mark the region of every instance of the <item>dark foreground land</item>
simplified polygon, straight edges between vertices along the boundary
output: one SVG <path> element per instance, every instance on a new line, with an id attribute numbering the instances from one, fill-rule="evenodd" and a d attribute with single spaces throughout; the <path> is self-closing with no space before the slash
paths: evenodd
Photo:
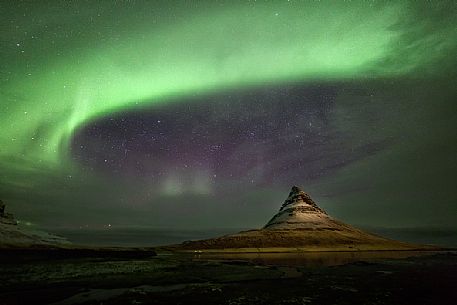
<path id="1" fill-rule="evenodd" d="M 442 252 L 410 257 L 405 253 L 394 258 L 386 258 L 379 254 L 367 255 L 336 253 L 314 253 L 312 257 L 279 254 L 267 256 L 226 257 L 189 255 L 162 255 L 139 258 L 120 257 L 107 259 L 98 257 L 38 259 L 23 261 L 3 259 L 0 263 L 0 304 L 209 304 L 352 304 L 457 304 L 457 255 L 453 252 Z"/>

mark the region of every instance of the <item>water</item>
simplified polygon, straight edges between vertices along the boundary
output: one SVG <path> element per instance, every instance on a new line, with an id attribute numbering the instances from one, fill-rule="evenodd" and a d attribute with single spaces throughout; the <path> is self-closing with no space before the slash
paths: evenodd
<path id="1" fill-rule="evenodd" d="M 228 229 L 206 230 L 182 230 L 146 228 L 114 228 L 92 229 L 82 228 L 84 229 L 47 229 L 51 232 L 63 237 L 76 244 L 81 244 L 95 246 L 108 246 L 131 247 L 145 247 L 165 245 L 176 244 L 189 240 L 194 240 L 212 238 L 240 231 L 242 229 Z"/>
<path id="2" fill-rule="evenodd" d="M 230 261 L 235 262 L 244 261 L 256 264 L 265 265 L 300 266 L 311 267 L 334 266 L 357 262 L 372 262 L 389 259 L 399 259 L 420 256 L 434 255 L 438 253 L 446 253 L 448 252 L 426 251 L 364 251 L 360 252 L 313 252 L 291 253 L 213 253 L 201 253 L 193 255 L 193 259 L 197 261 Z M 448 253 L 457 253 L 451 252 Z"/>
<path id="3" fill-rule="evenodd" d="M 371 228 L 367 229 L 367 231 L 392 239 L 402 241 L 419 244 L 428 244 L 440 246 L 445 247 L 457 248 L 457 229 L 451 228 L 441 228 L 434 227 L 430 228 Z"/>
<path id="4" fill-rule="evenodd" d="M 187 240 L 194 240 L 212 238 L 241 231 L 244 229 L 223 229 L 201 230 L 183 230 L 147 228 L 113 228 L 94 229 L 87 228 L 79 229 L 50 229 L 46 230 L 67 238 L 72 243 L 99 246 L 125 246 L 140 247 L 166 245 L 180 243 Z M 382 236 L 397 240 L 420 244 L 431 244 L 446 247 L 453 247 L 457 248 L 457 229 L 399 229 L 371 228 L 367 230 Z"/>

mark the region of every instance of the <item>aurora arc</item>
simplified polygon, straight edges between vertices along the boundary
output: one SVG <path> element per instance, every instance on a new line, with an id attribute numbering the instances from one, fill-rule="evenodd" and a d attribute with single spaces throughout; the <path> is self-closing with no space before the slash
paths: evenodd
<path id="1" fill-rule="evenodd" d="M 2 64 L 14 72 L 1 85 L 1 98 L 0 166 L 4 169 L 1 179 L 13 183 L 16 174 L 38 168 L 59 170 L 74 165 L 68 157 L 69 142 L 75 130 L 89 121 L 113 113 L 138 107 L 170 102 L 173 97 L 204 94 L 213 91 L 254 86 L 268 83 L 297 82 L 372 78 L 405 75 L 435 59 L 424 51 L 432 45 L 445 49 L 449 47 L 438 35 L 416 42 L 409 56 L 405 56 L 405 48 L 411 48 L 411 42 L 404 38 L 412 29 L 400 26 L 415 13 L 415 8 L 407 2 L 385 4 L 344 2 L 332 3 L 303 2 L 290 4 L 286 3 L 240 4 L 230 3 L 220 7 L 213 3 L 203 12 L 182 4 L 169 5 L 161 19 L 174 20 L 163 25 L 157 24 L 146 13 L 128 12 L 127 17 L 117 19 L 113 16 L 86 24 L 74 19 L 69 26 L 80 26 L 82 32 L 87 31 L 116 31 L 111 40 L 97 40 L 97 35 L 81 37 L 74 33 L 65 32 L 69 44 L 76 47 L 59 56 L 46 56 L 47 49 L 28 49 L 29 41 L 12 30 L 8 35 L 10 46 Z M 41 59 L 30 66 L 20 58 L 31 52 Z M 28 37 L 38 30 L 37 26 L 30 25 Z M 149 12 L 154 15 L 154 7 Z"/>

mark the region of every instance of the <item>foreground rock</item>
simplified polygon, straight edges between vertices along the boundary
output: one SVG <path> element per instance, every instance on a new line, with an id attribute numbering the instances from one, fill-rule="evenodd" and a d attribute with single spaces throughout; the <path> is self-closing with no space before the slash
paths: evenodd
<path id="1" fill-rule="evenodd" d="M 4 264 L 0 259 L 0 304 L 5 305 L 31 304 L 36 305 L 77 305 L 100 304 L 109 305 L 132 304 L 154 305 L 163 304 L 210 304 L 233 305 L 311 304 L 334 305 L 380 304 L 399 305 L 411 304 L 430 305 L 454 305 L 457 298 L 455 286 L 457 279 L 456 254 L 446 253 L 397 259 L 364 259 L 360 261 L 357 257 L 366 253 L 350 253 L 354 259 L 352 263 L 330 267 L 308 267 L 305 260 L 294 261 L 289 264 L 281 262 L 277 264 L 253 262 L 195 259 L 195 255 L 167 255 L 144 259 L 100 259 L 60 260 L 51 262 L 17 263 Z M 343 253 L 332 253 L 337 256 Z"/>
<path id="2" fill-rule="evenodd" d="M 245 231 L 235 234 L 211 239 L 185 242 L 179 245 L 168 247 L 168 249 L 181 251 L 228 252 L 280 252 L 303 251 L 338 251 L 381 250 L 412 250 L 437 249 L 431 246 L 422 246 L 391 240 L 363 231 L 332 218 L 313 201 L 310 196 L 297 187 L 294 186 L 279 211 L 262 229 Z"/>

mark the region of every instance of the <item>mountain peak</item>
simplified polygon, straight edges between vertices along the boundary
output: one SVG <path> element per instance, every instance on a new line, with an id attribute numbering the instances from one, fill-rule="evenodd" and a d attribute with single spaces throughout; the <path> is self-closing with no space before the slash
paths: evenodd
<path id="1" fill-rule="evenodd" d="M 328 226 L 330 218 L 325 211 L 318 207 L 318 206 L 312 199 L 309 194 L 305 193 L 299 186 L 293 186 L 288 196 L 280 208 L 278 213 L 268 222 L 264 228 L 273 229 L 286 229 L 309 228 L 319 228 Z"/>
<path id="2" fill-rule="evenodd" d="M 301 188 L 297 186 L 293 186 L 287 198 L 280 208 L 280 211 L 284 211 L 283 210 L 288 208 L 292 205 L 303 203 L 309 205 L 323 213 L 326 214 L 323 210 L 319 208 L 315 202 L 312 199 L 309 194 L 305 193 Z"/>
<path id="3" fill-rule="evenodd" d="M 299 187 L 294 185 L 293 187 L 292 185 L 291 191 L 289 195 L 293 193 L 299 193 L 304 191 Z"/>

